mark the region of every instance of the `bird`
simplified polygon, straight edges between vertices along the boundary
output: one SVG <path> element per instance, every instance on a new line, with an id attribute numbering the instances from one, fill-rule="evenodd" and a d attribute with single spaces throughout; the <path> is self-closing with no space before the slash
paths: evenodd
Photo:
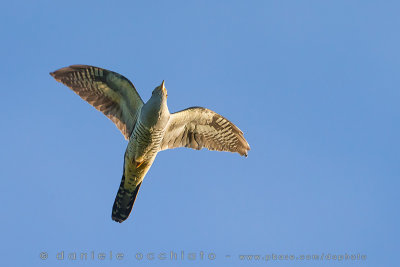
<path id="1" fill-rule="evenodd" d="M 198 150 L 205 148 L 210 150 L 234 152 L 247 157 L 250 147 L 241 130 L 226 118 L 209 109 L 201 107 L 192 107 L 170 114 L 167 104 L 167 91 L 164 80 L 152 92 L 150 99 L 145 103 L 141 98 L 132 82 L 120 74 L 103 68 L 87 65 L 72 65 L 49 73 L 55 80 L 67 86 L 84 100 L 106 116 L 116 125 L 128 142 L 127 147 L 125 151 L 122 178 L 112 209 L 112 220 L 121 223 L 128 218 L 143 180 L 153 163 L 159 151 L 181 147 L 186 147 Z"/>

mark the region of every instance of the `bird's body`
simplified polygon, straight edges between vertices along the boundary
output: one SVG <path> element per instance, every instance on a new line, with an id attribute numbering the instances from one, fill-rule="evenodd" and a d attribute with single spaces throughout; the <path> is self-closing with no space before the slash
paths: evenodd
<path id="1" fill-rule="evenodd" d="M 151 98 L 144 104 L 132 83 L 124 77 L 114 72 L 96 67 L 84 65 L 74 65 L 50 73 L 56 80 L 65 84 L 85 100 L 112 120 L 129 141 L 127 147 L 124 158 L 124 168 L 121 183 L 113 206 L 112 219 L 118 222 L 126 220 L 131 212 L 136 196 L 143 180 L 155 159 L 159 151 L 177 147 L 187 147 L 195 149 L 207 148 L 213 150 L 236 152 L 247 157 L 247 152 L 250 148 L 241 131 L 232 123 L 220 115 L 210 110 L 199 107 L 193 107 L 170 115 L 167 104 L 167 92 L 163 83 L 154 89 Z"/>

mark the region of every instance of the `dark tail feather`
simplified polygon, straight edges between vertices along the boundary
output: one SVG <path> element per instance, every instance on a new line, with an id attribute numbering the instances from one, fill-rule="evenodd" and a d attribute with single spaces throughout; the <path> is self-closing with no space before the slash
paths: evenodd
<path id="1" fill-rule="evenodd" d="M 112 212 L 112 220 L 113 220 L 120 223 L 124 221 L 129 217 L 138 192 L 141 185 L 141 183 L 137 186 L 133 192 L 130 192 L 123 187 L 125 179 L 124 175 L 123 175 L 120 187 L 119 188 L 113 207 Z"/>

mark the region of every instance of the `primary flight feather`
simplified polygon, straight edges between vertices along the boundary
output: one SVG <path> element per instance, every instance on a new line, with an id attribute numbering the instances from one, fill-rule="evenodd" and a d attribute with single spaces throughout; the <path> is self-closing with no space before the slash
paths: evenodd
<path id="1" fill-rule="evenodd" d="M 174 113 L 170 114 L 167 104 L 167 92 L 163 81 L 161 85 L 155 88 L 150 99 L 144 103 L 134 86 L 128 79 L 117 73 L 97 67 L 85 65 L 73 65 L 50 73 L 55 79 L 69 87 L 82 98 L 113 121 L 118 128 L 129 142 L 124 157 L 124 168 L 121 183 L 112 210 L 112 220 L 122 222 L 127 219 L 131 211 L 143 179 L 151 166 L 158 152 L 169 148 L 186 147 L 197 149 L 206 148 L 210 150 L 236 152 L 247 157 L 247 153 L 251 148 L 245 139 L 241 130 L 224 117 L 208 109 L 200 107 L 193 107 Z"/>

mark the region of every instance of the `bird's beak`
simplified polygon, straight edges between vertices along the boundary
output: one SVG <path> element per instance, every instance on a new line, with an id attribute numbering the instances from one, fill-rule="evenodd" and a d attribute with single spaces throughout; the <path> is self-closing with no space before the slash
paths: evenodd
<path id="1" fill-rule="evenodd" d="M 163 79 L 161 86 L 161 88 L 164 94 L 167 95 L 167 91 L 164 84 L 165 84 L 164 80 Z"/>

